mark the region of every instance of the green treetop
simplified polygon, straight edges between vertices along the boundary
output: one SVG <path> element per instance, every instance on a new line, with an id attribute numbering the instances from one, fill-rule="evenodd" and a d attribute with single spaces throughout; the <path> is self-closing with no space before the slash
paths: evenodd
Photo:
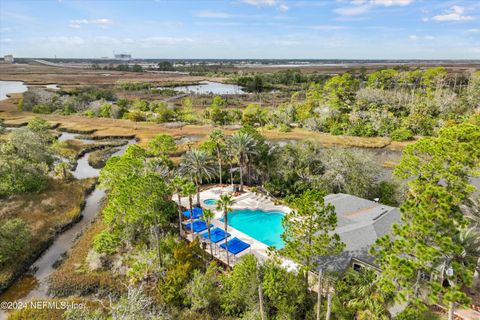
<path id="1" fill-rule="evenodd" d="M 408 184 L 409 188 L 407 199 L 401 207 L 401 224 L 393 226 L 393 237 L 387 236 L 377 241 L 377 247 L 372 250 L 382 269 L 382 288 L 389 292 L 397 292 L 396 300 L 407 301 L 416 305 L 421 305 L 420 294 L 426 292 L 433 302 L 448 302 L 452 311 L 456 303 L 463 303 L 467 301 L 466 296 L 461 290 L 462 286 L 470 284 L 475 267 L 475 261 L 465 261 L 464 256 L 465 248 L 462 233 L 469 223 L 459 208 L 475 188 L 469 184 L 470 177 L 478 175 L 480 166 L 480 126 L 468 122 L 459 125 L 444 128 L 439 133 L 438 137 L 421 139 L 416 143 L 407 147 L 404 151 L 401 163 L 397 167 L 395 172 L 399 177 L 410 180 Z"/>
<path id="2" fill-rule="evenodd" d="M 326 255 L 334 255 L 339 253 L 343 250 L 344 246 L 338 234 L 333 233 L 337 225 L 337 218 L 334 207 L 330 204 L 325 204 L 323 196 L 320 192 L 313 190 L 308 190 L 299 196 L 294 197 L 289 200 L 289 204 L 293 210 L 285 215 L 282 221 L 284 232 L 281 237 L 286 246 L 281 250 L 281 253 L 302 265 L 305 271 L 305 278 L 307 284 L 308 282 L 308 272 L 318 267 L 318 257 Z"/>

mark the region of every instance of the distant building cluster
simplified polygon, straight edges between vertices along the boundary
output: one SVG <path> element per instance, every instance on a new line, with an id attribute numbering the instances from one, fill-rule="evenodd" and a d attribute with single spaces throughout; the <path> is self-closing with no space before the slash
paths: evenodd
<path id="1" fill-rule="evenodd" d="M 14 63 L 14 59 L 13 55 L 5 55 L 3 60 L 4 60 L 3 62 L 7 64 L 11 64 Z"/>
<path id="2" fill-rule="evenodd" d="M 124 60 L 126 61 L 131 60 L 132 57 L 131 54 L 114 54 L 114 58 L 118 60 Z"/>

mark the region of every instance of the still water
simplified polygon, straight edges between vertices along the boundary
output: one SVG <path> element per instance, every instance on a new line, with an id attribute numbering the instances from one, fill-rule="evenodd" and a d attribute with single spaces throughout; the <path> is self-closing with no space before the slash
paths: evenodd
<path id="1" fill-rule="evenodd" d="M 171 89 L 181 92 L 187 92 L 197 94 L 221 94 L 219 95 L 226 94 L 239 94 L 246 93 L 243 88 L 237 85 L 231 84 L 227 84 L 216 82 L 206 81 L 202 81 L 199 85 L 182 86 L 174 87 Z"/>
<path id="2" fill-rule="evenodd" d="M 3 100 L 7 99 L 9 94 L 14 93 L 22 93 L 28 90 L 27 86 L 22 82 L 20 81 L 0 81 L 0 101 Z"/>

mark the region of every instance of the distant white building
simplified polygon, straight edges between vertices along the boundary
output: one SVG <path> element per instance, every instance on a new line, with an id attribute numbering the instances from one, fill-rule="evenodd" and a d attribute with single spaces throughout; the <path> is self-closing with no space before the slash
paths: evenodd
<path id="1" fill-rule="evenodd" d="M 115 54 L 114 57 L 115 59 L 120 60 L 124 60 L 126 61 L 131 60 L 132 57 L 131 54 Z"/>
<path id="2" fill-rule="evenodd" d="M 13 55 L 5 55 L 4 58 L 4 63 L 11 64 L 14 62 L 14 58 Z"/>

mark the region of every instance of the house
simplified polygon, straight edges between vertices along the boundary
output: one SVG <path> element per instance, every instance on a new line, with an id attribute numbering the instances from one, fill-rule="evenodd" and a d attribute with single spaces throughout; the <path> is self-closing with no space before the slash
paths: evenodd
<path id="1" fill-rule="evenodd" d="M 374 263 L 374 258 L 368 253 L 370 248 L 378 238 L 390 233 L 393 224 L 400 222 L 400 212 L 398 208 L 385 205 L 372 201 L 351 195 L 339 193 L 340 194 L 331 194 L 325 197 L 325 202 L 334 205 L 337 216 L 337 227 L 335 231 L 340 237 L 346 246 L 344 250 L 341 254 L 334 256 L 325 256 L 319 257 L 319 265 L 327 270 L 333 271 L 342 272 L 351 266 L 356 269 L 366 266 L 377 268 Z"/>

